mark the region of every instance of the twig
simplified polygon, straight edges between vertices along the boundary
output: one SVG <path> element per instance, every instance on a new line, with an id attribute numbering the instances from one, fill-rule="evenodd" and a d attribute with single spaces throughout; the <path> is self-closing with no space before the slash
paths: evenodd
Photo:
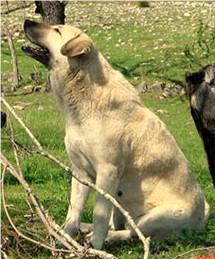
<path id="1" fill-rule="evenodd" d="M 16 145 L 17 149 L 19 149 L 19 148 L 28 155 L 33 155 L 35 152 L 29 149 L 21 144 L 11 137 L 11 136 L 7 131 L 8 137 L 1 137 L 1 140 L 5 140 L 10 141 L 15 145 Z"/>
<path id="2" fill-rule="evenodd" d="M 20 231 L 17 228 L 13 222 L 8 211 L 5 198 L 4 188 L 4 184 L 5 172 L 6 170 L 10 171 L 10 173 L 16 177 L 14 174 L 15 170 L 9 163 L 6 158 L 1 155 L 1 162 L 4 166 L 4 168 L 2 174 L 1 186 L 2 196 L 2 204 L 7 217 L 11 225 L 17 234 L 17 235 L 22 237 L 27 240 L 31 242 L 41 246 L 47 249 L 52 249 L 52 247 L 50 247 L 47 245 L 41 242 L 35 240 L 25 235 Z M 60 249 L 56 249 L 57 252 Z M 65 251 L 68 252 L 68 250 Z"/>
<path id="3" fill-rule="evenodd" d="M 23 177 L 23 174 L 21 168 L 19 159 L 17 149 L 18 149 L 16 144 L 15 143 L 14 133 L 13 129 L 12 122 L 10 119 L 10 115 L 9 114 L 8 119 L 9 125 L 11 133 L 11 138 L 14 152 L 14 156 L 17 164 L 19 174 Z"/>
<path id="4" fill-rule="evenodd" d="M 176 259 L 182 258 L 182 257 L 194 252 L 197 252 L 207 250 L 207 251 L 215 249 L 215 246 L 212 246 L 208 247 L 204 247 L 200 248 L 192 249 L 188 251 L 176 256 L 176 257 L 173 258 Z"/>
<path id="5" fill-rule="evenodd" d="M 22 120 L 16 113 L 15 111 L 9 104 L 5 99 L 4 97 L 1 97 L 1 100 L 3 103 L 11 113 L 16 119 L 19 123 L 25 130 L 26 132 L 29 136 L 33 142 L 42 153 L 43 149 L 39 142 L 31 132 L 26 126 Z"/>
<path id="6" fill-rule="evenodd" d="M 39 142 L 33 134 L 27 127 L 21 119 L 15 112 L 14 110 L 7 102 L 2 96 L 1 99 L 4 104 L 13 115 L 20 124 L 25 130 L 26 132 L 32 140 L 35 145 L 36 145 L 41 155 L 48 158 L 49 159 L 54 162 L 59 166 L 69 173 L 76 179 L 81 183 L 90 187 L 94 189 L 108 200 L 116 207 L 118 208 L 125 217 L 130 225 L 134 230 L 139 238 L 142 242 L 144 246 L 144 259 L 148 259 L 149 258 L 150 238 L 151 237 L 145 238 L 140 230 L 130 215 L 128 211 L 127 211 L 118 203 L 114 197 L 104 191 L 94 184 L 86 180 L 81 179 L 78 175 L 71 171 L 70 167 L 69 167 L 65 165 L 55 157 L 47 152 L 43 148 Z"/>
<path id="7" fill-rule="evenodd" d="M 9 0 L 6 1 L 7 9 L 6 11 L 1 11 L 1 14 L 7 14 L 18 10 L 30 7 L 32 4 L 32 3 L 27 4 L 25 3 L 24 5 L 15 7 L 16 8 L 10 9 L 9 10 L 8 1 Z M 3 2 L 2 0 L 1 2 Z"/>
<path id="8" fill-rule="evenodd" d="M 15 87 L 15 89 L 16 91 L 19 86 L 19 76 L 18 65 L 17 60 L 16 53 L 12 38 L 8 28 L 9 27 L 5 28 L 5 31 L 7 38 L 10 50 L 12 58 L 13 70 L 13 75 Z"/>
<path id="9" fill-rule="evenodd" d="M 103 251 L 96 250 L 91 248 L 87 249 L 87 250 L 79 244 L 68 235 L 65 234 L 61 229 L 51 218 L 45 210 L 37 197 L 33 192 L 28 184 L 22 176 L 18 173 L 7 159 L 2 153 L 1 155 L 1 162 L 4 166 L 2 177 L 2 191 L 3 205 L 7 216 L 10 223 L 19 236 L 21 236 L 25 239 L 31 242 L 53 251 L 74 254 L 78 257 L 84 253 L 91 255 L 98 256 L 101 258 L 110 259 L 114 259 L 114 256 Z M 58 241 L 64 245 L 68 250 L 62 249 L 57 249 L 45 244 L 42 242 L 37 241 L 25 235 L 17 229 L 10 216 L 8 212 L 5 200 L 4 187 L 4 176 L 6 169 L 20 182 L 31 199 L 34 205 L 36 210 L 42 221 L 45 225 L 50 234 L 55 237 Z"/>

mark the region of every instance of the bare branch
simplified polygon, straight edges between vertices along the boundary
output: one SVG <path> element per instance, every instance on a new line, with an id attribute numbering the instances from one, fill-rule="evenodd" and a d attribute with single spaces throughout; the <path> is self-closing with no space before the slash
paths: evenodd
<path id="1" fill-rule="evenodd" d="M 15 170 L 5 157 L 2 154 L 1 157 L 1 162 L 4 166 L 2 174 L 2 181 L 1 179 L 2 184 L 1 188 L 2 194 L 2 204 L 7 217 L 11 225 L 17 234 L 27 240 L 31 242 L 41 246 L 47 249 L 48 249 L 52 250 L 53 248 L 41 242 L 35 240 L 27 236 L 20 231 L 18 229 L 13 222 L 8 211 L 6 203 L 4 189 L 4 185 L 5 171 L 8 170 L 14 177 L 15 175 L 19 174 L 15 172 Z M 53 250 L 58 251 L 64 252 L 64 250 L 56 249 Z M 65 252 L 68 252 L 68 250 L 65 250 Z"/>
<path id="2" fill-rule="evenodd" d="M 175 258 L 174 256 L 174 259 L 178 259 L 183 257 L 187 255 L 192 253 L 202 251 L 206 251 L 204 250 L 209 251 L 215 249 L 215 246 L 211 246 L 209 247 L 205 247 L 193 249 L 188 251 L 176 256 Z"/>
<path id="3" fill-rule="evenodd" d="M 12 122 L 10 119 L 10 118 L 9 116 L 8 120 L 11 133 L 11 137 L 14 153 L 14 155 L 18 168 L 19 173 L 22 177 L 23 175 L 21 168 L 19 159 L 17 149 L 17 145 L 15 144 L 14 133 L 13 129 Z"/>
<path id="4" fill-rule="evenodd" d="M 35 243 L 50 250 L 58 252 L 64 252 L 77 255 L 76 256 L 82 255 L 86 253 L 90 255 L 98 256 L 101 258 L 110 259 L 114 259 L 114 256 L 103 251 L 96 250 L 91 248 L 87 248 L 83 247 L 68 235 L 64 233 L 64 231 L 55 223 L 44 209 L 37 196 L 33 192 L 28 184 L 22 176 L 16 171 L 12 165 L 2 153 L 1 155 L 1 162 L 4 167 L 2 178 L 2 195 L 4 208 L 9 221 L 12 226 L 19 236 L 21 236 L 30 242 Z M 65 246 L 69 250 L 61 249 L 57 249 L 43 243 L 44 242 L 39 242 L 25 235 L 17 229 L 10 216 L 8 212 L 5 200 L 4 187 L 4 176 L 7 169 L 22 185 L 25 190 L 28 194 L 32 201 L 38 214 L 45 225 L 50 234 L 56 238 L 59 242 Z"/>
<path id="5" fill-rule="evenodd" d="M 1 100 L 6 107 L 7 107 L 8 111 L 10 111 L 10 112 L 16 119 L 19 123 L 25 130 L 26 132 L 29 136 L 33 142 L 42 153 L 43 149 L 39 142 L 34 136 L 31 132 L 25 125 L 23 121 L 18 117 L 15 111 L 7 102 L 2 96 L 1 99 Z"/>
<path id="6" fill-rule="evenodd" d="M 7 39 L 9 46 L 12 58 L 13 70 L 13 78 L 14 78 L 13 80 L 15 85 L 15 89 L 16 91 L 19 86 L 19 75 L 17 59 L 16 54 L 15 48 L 13 42 L 12 37 L 9 31 L 8 27 L 4 29 L 6 30 L 5 31 L 7 38 Z"/>

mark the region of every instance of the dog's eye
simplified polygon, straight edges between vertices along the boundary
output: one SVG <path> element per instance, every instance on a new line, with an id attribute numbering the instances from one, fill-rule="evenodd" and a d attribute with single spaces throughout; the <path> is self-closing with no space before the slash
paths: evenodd
<path id="1" fill-rule="evenodd" d="M 59 29 L 58 28 L 54 28 L 55 31 L 61 35 L 61 33 Z"/>

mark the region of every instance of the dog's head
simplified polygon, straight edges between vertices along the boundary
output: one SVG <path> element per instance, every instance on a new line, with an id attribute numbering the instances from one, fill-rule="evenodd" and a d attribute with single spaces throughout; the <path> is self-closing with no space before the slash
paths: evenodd
<path id="1" fill-rule="evenodd" d="M 186 86 L 186 90 L 190 98 L 200 87 L 206 86 L 211 87 L 215 87 L 215 64 L 211 64 L 204 67 L 200 70 L 198 72 L 192 73 L 186 73 L 185 78 L 186 76 L 186 81 L 187 85 Z"/>
<path id="2" fill-rule="evenodd" d="M 51 69 L 57 64 L 67 61 L 67 58 L 84 58 L 91 53 L 94 49 L 93 44 L 90 38 L 83 32 L 77 28 L 70 26 L 62 25 L 50 26 L 40 23 L 28 20 L 26 20 L 24 24 L 24 31 L 27 37 L 30 41 L 38 46 L 38 48 L 27 46 L 23 46 L 22 49 L 27 55 L 37 60 L 43 64 L 49 69 Z"/>

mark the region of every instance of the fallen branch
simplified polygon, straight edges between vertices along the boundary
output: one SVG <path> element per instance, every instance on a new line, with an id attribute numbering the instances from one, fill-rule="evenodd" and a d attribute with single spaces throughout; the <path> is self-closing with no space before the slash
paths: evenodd
<path id="1" fill-rule="evenodd" d="M 205 247 L 193 249 L 188 251 L 176 256 L 175 258 L 174 256 L 174 259 L 178 259 L 183 257 L 187 255 L 195 252 L 203 251 L 207 250 L 206 251 L 214 250 L 213 249 L 215 250 L 215 246 L 211 246 L 209 247 Z M 209 258 L 209 257 L 210 256 L 206 257 Z"/>
<path id="2" fill-rule="evenodd" d="M 108 200 L 117 208 L 118 208 L 125 217 L 130 226 L 133 228 L 139 238 L 142 242 L 144 246 L 144 259 L 148 259 L 149 257 L 150 238 L 151 237 L 145 238 L 140 230 L 130 215 L 128 211 L 127 211 L 118 203 L 114 197 L 109 194 L 92 183 L 79 177 L 79 175 L 75 174 L 70 168 L 62 163 L 62 162 L 52 155 L 45 151 L 39 142 L 33 134 L 18 115 L 16 113 L 14 110 L 7 102 L 2 96 L 1 99 L 3 103 L 19 123 L 23 128 L 29 136 L 38 149 L 40 154 L 45 157 L 54 162 L 59 166 L 69 173 L 76 179 L 81 183 L 90 187 L 106 198 Z"/>
<path id="3" fill-rule="evenodd" d="M 55 223 L 44 209 L 37 196 L 33 192 L 28 184 L 25 180 L 22 175 L 17 172 L 12 165 L 2 153 L 1 155 L 1 163 L 3 164 L 4 168 L 2 176 L 2 196 L 4 209 L 10 223 L 19 236 L 21 236 L 25 239 L 31 242 L 41 246 L 47 249 L 58 252 L 62 252 L 77 255 L 75 256 L 79 257 L 86 253 L 90 255 L 97 256 L 107 259 L 111 258 L 115 258 L 114 256 L 105 252 L 97 250 L 90 248 L 85 248 L 78 243 L 68 235 L 64 233 L 64 231 Z M 63 249 L 57 249 L 43 243 L 35 240 L 25 235 L 17 229 L 10 216 L 8 212 L 5 200 L 4 187 L 4 176 L 7 169 L 21 184 L 31 199 L 36 210 L 42 221 L 46 227 L 50 235 L 56 238 L 56 240 L 65 246 L 69 250 Z"/>
<path id="4" fill-rule="evenodd" d="M 29 191 L 30 187 L 24 181 L 24 185 L 23 185 L 23 181 L 12 165 L 9 162 L 4 155 L 1 154 L 1 162 L 4 167 L 2 175 L 2 181 L 1 179 L 2 184 L 1 188 L 2 192 L 2 201 L 5 213 L 11 225 L 17 234 L 27 240 L 31 242 L 41 246 L 47 249 L 49 249 L 51 248 L 47 245 L 41 242 L 39 242 L 27 236 L 20 231 L 18 229 L 13 222 L 8 211 L 6 203 L 4 189 L 4 185 L 5 171 L 7 170 L 17 179 L 18 179 L 23 186 L 26 191 L 29 193 Z M 67 252 L 69 251 L 67 250 L 66 250 Z M 32 194 L 32 191 L 31 192 Z"/>

